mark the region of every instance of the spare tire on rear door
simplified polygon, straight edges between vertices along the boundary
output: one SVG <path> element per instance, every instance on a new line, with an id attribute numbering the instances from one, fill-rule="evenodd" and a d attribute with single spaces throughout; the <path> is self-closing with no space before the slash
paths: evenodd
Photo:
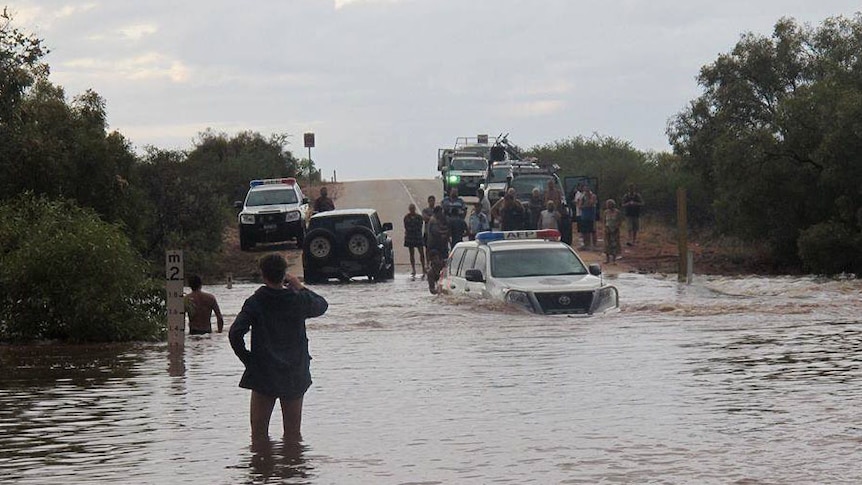
<path id="1" fill-rule="evenodd" d="M 303 251 L 307 258 L 318 263 L 326 262 L 333 257 L 335 252 L 335 237 L 332 232 L 324 228 L 317 228 L 310 231 L 305 235 L 303 243 Z"/>
<path id="2" fill-rule="evenodd" d="M 346 256 L 355 260 L 365 260 L 374 256 L 378 252 L 377 239 L 374 233 L 369 228 L 362 226 L 356 226 L 347 231 L 344 238 Z"/>

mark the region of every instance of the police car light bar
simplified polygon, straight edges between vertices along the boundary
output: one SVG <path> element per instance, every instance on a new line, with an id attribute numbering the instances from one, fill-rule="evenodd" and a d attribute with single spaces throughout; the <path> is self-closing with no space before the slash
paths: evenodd
<path id="1" fill-rule="evenodd" d="M 476 240 L 481 244 L 486 244 L 495 241 L 507 240 L 528 239 L 560 240 L 561 235 L 559 231 L 554 229 L 544 229 L 542 230 L 508 231 L 489 231 L 481 232 L 476 235 Z"/>
<path id="2" fill-rule="evenodd" d="M 297 182 L 295 178 L 289 177 L 290 178 L 270 179 L 264 179 L 252 180 L 250 183 L 250 187 L 271 184 L 280 184 L 293 185 Z"/>

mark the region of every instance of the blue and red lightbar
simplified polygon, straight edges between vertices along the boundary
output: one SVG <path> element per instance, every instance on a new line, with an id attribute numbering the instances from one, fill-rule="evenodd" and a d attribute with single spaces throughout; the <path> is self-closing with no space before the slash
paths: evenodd
<path id="1" fill-rule="evenodd" d="M 561 236 L 560 231 L 553 229 L 543 229 L 541 230 L 505 231 L 489 231 L 481 232 L 476 235 L 476 240 L 481 244 L 486 244 L 493 241 L 510 240 L 521 240 L 525 239 L 550 240 L 559 241 Z"/>
<path id="2" fill-rule="evenodd" d="M 272 184 L 280 184 L 293 185 L 297 182 L 295 178 L 289 177 L 290 178 L 270 179 L 264 179 L 252 180 L 250 183 L 250 187 Z"/>

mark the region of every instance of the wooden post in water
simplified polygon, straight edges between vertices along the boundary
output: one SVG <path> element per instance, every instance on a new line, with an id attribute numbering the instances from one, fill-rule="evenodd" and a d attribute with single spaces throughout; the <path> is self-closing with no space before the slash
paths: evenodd
<path id="1" fill-rule="evenodd" d="M 227 284 L 226 282 L 227 289 L 232 289 L 233 283 L 233 276 L 232 272 L 228 272 L 226 276 Z"/>
<path id="2" fill-rule="evenodd" d="M 678 230 L 678 258 L 679 262 L 678 277 L 678 281 L 682 282 L 687 280 L 688 270 L 688 255 L 687 232 L 687 218 L 686 189 L 681 187 L 677 189 L 677 208 Z"/>
<path id="3" fill-rule="evenodd" d="M 166 285 L 167 297 L 166 301 L 168 324 L 168 342 L 169 352 L 183 351 L 184 347 L 185 323 L 185 313 L 183 293 L 184 283 L 183 250 L 167 250 L 166 255 Z"/>

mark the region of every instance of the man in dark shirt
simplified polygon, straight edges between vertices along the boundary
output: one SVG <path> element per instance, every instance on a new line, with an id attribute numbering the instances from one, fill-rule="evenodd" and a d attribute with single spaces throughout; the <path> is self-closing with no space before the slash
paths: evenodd
<path id="1" fill-rule="evenodd" d="M 452 217 L 453 216 L 458 215 L 463 218 L 466 214 L 467 210 L 466 205 L 462 198 L 458 196 L 458 190 L 454 187 L 450 189 L 449 196 L 442 201 L 441 204 L 445 215 Z"/>
<path id="2" fill-rule="evenodd" d="M 335 208 L 334 202 L 328 196 L 328 192 L 326 187 L 320 187 L 319 196 L 314 202 L 313 209 L 315 213 L 316 213 L 334 210 Z"/>
<path id="3" fill-rule="evenodd" d="M 627 220 L 629 240 L 626 244 L 630 246 L 637 243 L 637 235 L 639 231 L 639 219 L 641 208 L 644 204 L 643 199 L 641 195 L 634 184 L 630 184 L 627 192 L 623 198 L 623 206 L 625 215 Z"/>
<path id="4" fill-rule="evenodd" d="M 449 248 L 449 244 L 451 237 L 449 222 L 443 212 L 442 206 L 436 206 L 433 210 L 433 215 L 429 221 L 427 227 L 428 234 L 426 242 L 428 255 L 429 269 L 427 278 L 429 289 L 432 294 L 436 293 L 436 285 L 448 255 Z"/>
<path id="5" fill-rule="evenodd" d="M 269 425 L 276 399 L 280 400 L 285 439 L 301 439 L 300 429 L 304 393 L 311 386 L 310 359 L 305 319 L 322 315 L 329 308 L 326 300 L 304 286 L 296 277 L 286 272 L 287 264 L 281 254 L 271 253 L 260 259 L 259 266 L 265 284 L 246 300 L 229 331 L 229 339 L 233 350 L 246 367 L 238 386 L 252 390 L 250 412 L 252 441 L 267 440 Z M 251 350 L 246 349 L 244 336 L 251 328 Z"/>

